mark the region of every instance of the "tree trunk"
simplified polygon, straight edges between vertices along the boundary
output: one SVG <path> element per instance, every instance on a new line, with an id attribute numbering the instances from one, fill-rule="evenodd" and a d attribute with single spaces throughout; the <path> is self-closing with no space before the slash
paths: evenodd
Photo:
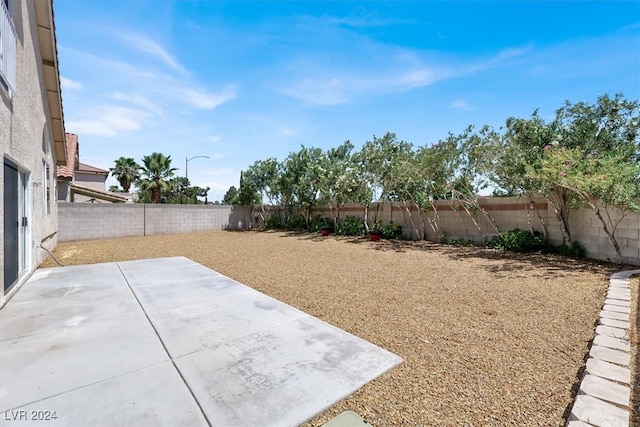
<path id="1" fill-rule="evenodd" d="M 598 207 L 595 203 L 590 203 L 596 215 L 603 225 L 603 229 L 613 246 L 616 252 L 617 262 L 622 264 L 622 257 L 620 248 L 618 243 L 613 233 L 609 229 L 606 222 L 602 216 Z"/>

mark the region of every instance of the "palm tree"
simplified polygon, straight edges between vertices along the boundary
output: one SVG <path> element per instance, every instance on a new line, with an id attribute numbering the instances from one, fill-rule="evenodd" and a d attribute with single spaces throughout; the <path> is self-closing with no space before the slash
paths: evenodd
<path id="1" fill-rule="evenodd" d="M 166 156 L 161 153 L 155 152 L 142 158 L 143 165 L 140 169 L 141 174 L 139 181 L 141 189 L 150 193 L 150 198 L 152 203 L 160 203 L 162 190 L 167 189 L 169 185 L 168 181 L 174 174 L 177 169 L 171 167 L 171 156 Z"/>
<path id="2" fill-rule="evenodd" d="M 129 193 L 130 185 L 138 179 L 140 167 L 133 158 L 121 157 L 115 161 L 115 167 L 109 169 L 111 173 L 121 185 L 125 193 Z"/>

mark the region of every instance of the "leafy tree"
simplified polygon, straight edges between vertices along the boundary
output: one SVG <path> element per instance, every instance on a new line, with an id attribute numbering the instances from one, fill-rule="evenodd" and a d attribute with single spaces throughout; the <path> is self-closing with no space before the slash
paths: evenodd
<path id="1" fill-rule="evenodd" d="M 161 153 L 154 152 L 150 155 L 144 156 L 142 159 L 143 165 L 140 170 L 141 172 L 138 182 L 142 191 L 148 193 L 148 200 L 152 203 L 161 203 L 162 190 L 167 190 L 170 186 L 168 181 L 172 177 L 177 169 L 171 166 L 171 156 L 166 156 Z"/>
<path id="2" fill-rule="evenodd" d="M 115 161 L 115 167 L 110 168 L 110 172 L 121 185 L 124 192 L 128 193 L 131 186 L 139 177 L 139 173 L 140 167 L 133 158 L 121 157 Z"/>
<path id="3" fill-rule="evenodd" d="M 120 192 L 122 191 L 120 187 L 116 185 L 111 185 L 108 190 L 110 192 L 117 193 L 115 192 Z"/>
<path id="4" fill-rule="evenodd" d="M 323 153 L 321 149 L 317 148 L 307 148 L 303 146 L 298 152 L 291 152 L 282 165 L 280 184 L 281 190 L 290 192 L 291 202 L 296 204 L 304 220 L 308 227 L 313 208 L 317 203 L 317 199 L 320 191 L 320 186 L 321 178 L 324 174 L 323 161 Z"/>
<path id="5" fill-rule="evenodd" d="M 260 197 L 254 186 L 253 186 L 251 181 L 244 178 L 244 174 L 245 173 L 241 172 L 240 181 L 240 187 L 238 193 L 232 203 L 233 204 L 249 206 L 253 207 L 260 203 Z"/>
<path id="6" fill-rule="evenodd" d="M 564 242 L 572 242 L 571 234 L 569 226 L 569 216 L 571 209 L 576 203 L 575 196 L 565 188 L 556 185 L 555 181 L 546 179 L 538 172 L 541 167 L 540 161 L 545 147 L 560 144 L 559 122 L 546 123 L 535 110 L 530 119 L 512 118 L 507 119 L 501 154 L 496 169 L 496 182 L 508 194 L 523 195 L 531 197 L 542 194 L 552 208 L 559 223 Z M 541 222 L 545 228 L 545 235 L 547 234 L 546 226 L 539 215 Z"/>
<path id="7" fill-rule="evenodd" d="M 222 204 L 228 205 L 235 204 L 234 201 L 238 202 L 237 201 L 237 199 L 238 191 L 235 186 L 232 185 L 227 191 L 224 196 L 222 200 Z"/>
<path id="8" fill-rule="evenodd" d="M 483 126 L 478 132 L 474 132 L 474 126 L 469 126 L 464 132 L 457 137 L 459 152 L 459 159 L 455 179 L 450 184 L 451 197 L 457 200 L 470 217 L 482 235 L 482 229 L 473 214 L 479 211 L 487 220 L 498 235 L 500 230 L 495 220 L 480 204 L 478 198 L 480 192 L 487 189 L 495 180 L 493 175 L 501 146 L 499 134 L 487 126 Z"/>
<path id="9" fill-rule="evenodd" d="M 363 178 L 367 184 L 371 192 L 378 201 L 386 201 L 397 200 L 398 177 L 400 176 L 400 167 L 401 159 L 405 159 L 412 152 L 412 144 L 405 141 L 398 141 L 395 133 L 387 132 L 382 138 L 378 138 L 374 135 L 372 141 L 366 141 L 357 157 Z M 378 220 L 380 204 L 375 211 L 374 223 Z M 365 217 L 369 216 L 367 210 L 369 205 L 365 205 Z M 364 218 L 366 223 L 368 218 Z M 368 230 L 368 222 L 366 226 Z"/>

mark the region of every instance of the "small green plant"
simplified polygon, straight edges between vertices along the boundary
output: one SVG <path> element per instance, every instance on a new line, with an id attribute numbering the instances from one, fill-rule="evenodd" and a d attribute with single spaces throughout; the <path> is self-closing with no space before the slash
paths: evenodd
<path id="1" fill-rule="evenodd" d="M 278 229 L 282 226 L 281 225 L 280 219 L 278 215 L 274 213 L 269 213 L 265 221 L 265 229 L 269 229 L 270 230 L 274 229 Z"/>
<path id="2" fill-rule="evenodd" d="M 538 232 L 531 233 L 530 231 L 522 230 L 517 228 L 509 231 L 503 231 L 498 235 L 493 237 L 487 244 L 488 247 L 493 248 L 516 252 L 532 252 L 540 250 L 545 246 L 542 239 L 542 235 Z"/>
<path id="3" fill-rule="evenodd" d="M 453 245 L 461 247 L 466 247 L 473 246 L 474 244 L 474 242 L 472 240 L 463 238 L 459 238 L 457 239 L 453 239 L 451 242 Z"/>
<path id="4" fill-rule="evenodd" d="M 388 224 L 380 227 L 381 232 L 382 230 L 382 237 L 385 239 L 401 239 L 403 235 L 402 234 L 402 226 L 396 223 L 391 222 Z"/>
<path id="5" fill-rule="evenodd" d="M 440 236 L 439 242 L 443 244 L 448 244 L 450 240 L 450 233 L 447 231 L 443 231 L 441 235 Z"/>
<path id="6" fill-rule="evenodd" d="M 577 241 L 573 241 L 570 246 L 564 243 L 554 248 L 556 252 L 562 255 L 577 258 L 586 258 L 586 249 L 581 243 Z"/>
<path id="7" fill-rule="evenodd" d="M 304 218 L 300 215 L 292 215 L 288 220 L 286 226 L 286 230 L 302 231 L 306 229 L 306 223 Z"/>
<path id="8" fill-rule="evenodd" d="M 317 215 L 311 219 L 309 226 L 309 231 L 313 232 L 317 232 L 324 228 L 329 227 L 327 228 L 333 229 L 333 220 L 325 217 L 321 215 Z"/>
<path id="9" fill-rule="evenodd" d="M 337 234 L 351 236 L 361 236 L 365 234 L 365 228 L 364 223 L 362 219 L 348 214 L 342 224 L 339 225 L 337 232 Z"/>

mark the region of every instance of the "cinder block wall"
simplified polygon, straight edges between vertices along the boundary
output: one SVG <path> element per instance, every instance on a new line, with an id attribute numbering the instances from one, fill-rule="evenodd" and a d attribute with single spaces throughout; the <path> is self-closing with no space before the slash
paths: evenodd
<path id="1" fill-rule="evenodd" d="M 467 239 L 478 243 L 497 234 L 490 222 L 480 211 L 472 212 L 471 216 L 461 207 L 449 200 L 439 200 L 434 202 L 436 210 L 431 209 L 421 214 L 416 207 L 402 202 L 384 203 L 377 210 L 379 217 L 385 225 L 391 221 L 402 225 L 405 238 L 418 240 L 421 228 L 424 228 L 427 240 L 439 242 L 439 236 L 446 232 L 448 239 Z M 491 215 L 501 230 L 511 230 L 517 228 L 525 230 L 531 228 L 540 232 L 546 232 L 549 240 L 554 245 L 562 244 L 562 235 L 561 224 L 556 217 L 552 207 L 542 198 L 527 199 L 523 198 L 500 198 L 482 197 L 479 204 Z M 603 229 L 602 224 L 590 208 L 570 210 L 569 225 L 572 238 L 585 246 L 587 258 L 614 261 L 616 257 L 614 248 Z M 623 264 L 640 265 L 640 213 L 628 214 L 618 225 L 615 234 L 621 250 Z M 348 204 L 340 207 L 339 211 L 341 220 L 350 215 L 365 219 L 365 210 L 363 206 L 356 204 Z M 336 211 L 326 206 L 318 206 L 313 214 L 333 217 Z M 373 203 L 368 210 L 369 224 L 373 224 L 376 216 L 377 203 Z M 621 211 L 612 208 L 609 212 L 612 219 L 621 218 Z M 271 209 L 284 218 L 282 209 Z M 535 201 L 534 209 L 530 209 L 529 201 Z M 604 210 L 602 216 L 608 218 Z"/>
<path id="2" fill-rule="evenodd" d="M 175 233 L 186 233 L 195 231 L 248 228 L 250 224 L 250 208 L 242 206 L 178 205 L 120 204 L 58 203 L 59 219 L 59 235 L 58 240 L 62 242 L 67 241 L 125 237 Z"/>

